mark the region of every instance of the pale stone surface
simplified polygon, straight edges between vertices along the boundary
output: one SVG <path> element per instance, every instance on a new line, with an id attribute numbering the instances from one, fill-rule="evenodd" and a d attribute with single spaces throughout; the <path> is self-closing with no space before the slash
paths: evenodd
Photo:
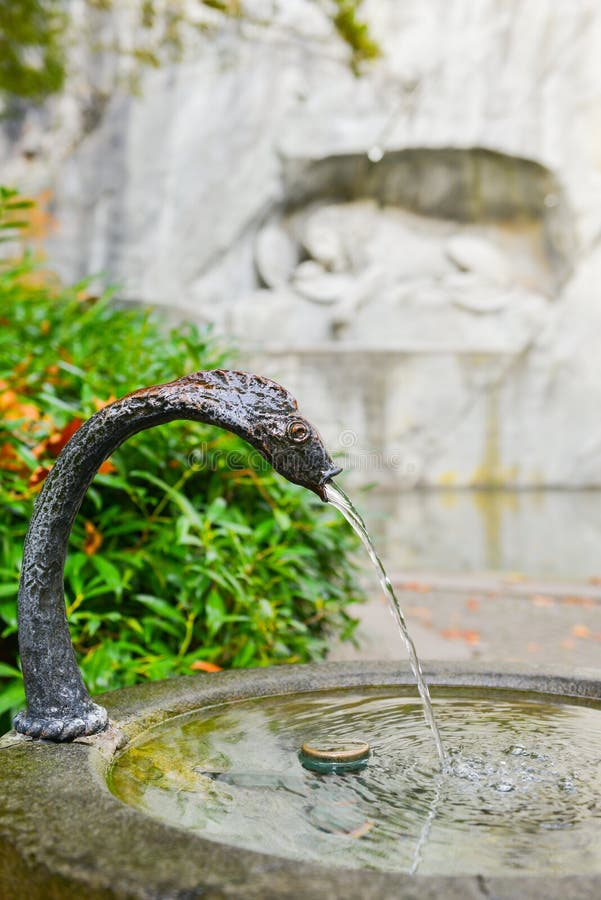
<path id="1" fill-rule="evenodd" d="M 263 284 L 269 288 L 277 289 L 286 285 L 299 261 L 298 247 L 292 238 L 280 224 L 274 221 L 270 222 L 258 232 L 254 248 L 254 254 L 258 274 Z"/>
<path id="2" fill-rule="evenodd" d="M 511 281 L 510 261 L 490 242 L 476 237 L 459 235 L 450 239 L 447 245 L 447 254 L 453 263 L 463 272 L 472 272 L 494 283 L 504 285 Z"/>
<path id="3" fill-rule="evenodd" d="M 215 30 L 209 40 L 190 36 L 184 63 L 144 72 L 137 96 L 122 87 L 132 59 L 86 53 L 85 40 L 73 42 L 73 74 L 65 95 L 2 125 L 0 142 L 3 179 L 32 192 L 52 190 L 51 212 L 59 224 L 44 243 L 66 279 L 104 272 L 126 298 L 165 305 L 173 314 L 211 322 L 243 343 L 250 365 L 284 380 L 334 445 L 354 434 L 356 478 L 371 479 L 375 458 L 382 461 L 376 476 L 389 484 L 472 484 L 601 486 L 601 366 L 599 362 L 601 257 L 598 241 L 601 230 L 601 7 L 593 0 L 536 0 L 522 4 L 483 0 L 474 5 L 457 0 L 366 0 L 364 11 L 384 54 L 357 80 L 347 64 L 346 51 L 320 6 L 311 0 L 288 0 L 276 8 L 274 26 L 223 21 L 211 10 L 201 12 Z M 79 28 L 105 43 L 135 41 L 135 5 L 122 5 L 109 17 L 71 0 Z M 258 22 L 272 3 L 248 0 Z"/>

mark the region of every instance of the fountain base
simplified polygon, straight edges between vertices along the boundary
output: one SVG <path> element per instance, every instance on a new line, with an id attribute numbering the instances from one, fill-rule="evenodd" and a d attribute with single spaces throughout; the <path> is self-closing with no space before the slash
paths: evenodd
<path id="1" fill-rule="evenodd" d="M 316 864 L 219 843 L 165 823 L 123 803 L 110 792 L 106 779 L 123 740 L 141 742 L 148 729 L 210 706 L 237 701 L 321 691 L 402 687 L 413 684 L 407 668 L 398 664 L 360 663 L 281 667 L 203 675 L 123 689 L 100 697 L 115 727 L 99 736 L 80 738 L 68 746 L 33 740 L 10 732 L 0 743 L 0 882 L 5 899 L 29 898 L 184 897 L 306 898 L 341 897 L 349 898 L 394 897 L 497 898 L 596 898 L 599 893 L 599 873 L 525 875 L 516 869 L 503 876 L 410 874 Z M 432 687 L 485 689 L 492 698 L 495 690 L 535 694 L 541 701 L 594 706 L 601 700 L 601 673 L 474 666 L 424 665 L 424 673 Z"/>

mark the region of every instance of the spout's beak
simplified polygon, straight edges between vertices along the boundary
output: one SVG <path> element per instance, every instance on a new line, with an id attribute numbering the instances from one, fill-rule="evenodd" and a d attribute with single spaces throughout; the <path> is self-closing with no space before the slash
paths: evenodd
<path id="1" fill-rule="evenodd" d="M 326 491 L 326 485 L 330 480 L 342 472 L 342 468 L 333 466 L 332 468 L 326 471 L 320 484 L 314 489 L 323 502 L 328 502 Z"/>

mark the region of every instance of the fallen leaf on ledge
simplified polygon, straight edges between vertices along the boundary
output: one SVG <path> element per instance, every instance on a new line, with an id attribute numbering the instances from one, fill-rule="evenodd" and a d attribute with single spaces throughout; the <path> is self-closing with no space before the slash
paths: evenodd
<path id="1" fill-rule="evenodd" d="M 407 615 L 424 620 L 431 621 L 432 617 L 432 611 L 428 607 L 420 606 L 411 606 L 407 608 Z"/>
<path id="2" fill-rule="evenodd" d="M 440 632 L 441 636 L 450 640 L 462 640 L 466 643 L 472 645 L 479 644 L 481 639 L 480 633 L 474 630 L 465 630 L 454 628 L 450 628 Z"/>
<path id="3" fill-rule="evenodd" d="M 571 632 L 574 637 L 581 638 L 589 638 L 591 635 L 590 627 L 589 629 L 586 625 L 579 624 L 575 624 L 572 628 Z"/>
<path id="4" fill-rule="evenodd" d="M 562 603 L 573 606 L 579 606 L 587 608 L 592 608 L 598 605 L 593 598 L 574 595 L 566 595 L 561 598 Z"/>
<path id="5" fill-rule="evenodd" d="M 539 594 L 535 594 L 531 599 L 532 604 L 537 607 L 550 607 L 554 606 L 556 601 L 553 597 L 547 595 Z"/>
<path id="6" fill-rule="evenodd" d="M 206 661 L 198 660 L 193 662 L 190 667 L 192 670 L 205 672 L 210 673 L 221 671 L 223 669 L 219 665 Z"/>
<path id="7" fill-rule="evenodd" d="M 426 583 L 415 581 L 409 582 L 402 582 L 397 584 L 397 588 L 404 591 L 416 593 L 427 593 L 432 591 L 432 586 Z"/>

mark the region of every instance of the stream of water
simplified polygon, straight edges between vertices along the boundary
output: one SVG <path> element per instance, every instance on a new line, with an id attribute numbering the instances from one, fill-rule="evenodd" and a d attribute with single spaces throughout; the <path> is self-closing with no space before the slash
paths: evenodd
<path id="1" fill-rule="evenodd" d="M 415 678 L 422 703 L 424 716 L 432 733 L 443 772 L 448 769 L 448 761 L 434 714 L 429 690 L 422 671 L 420 662 L 401 607 L 390 580 L 372 542 L 364 522 L 361 516 L 350 499 L 338 485 L 330 481 L 326 486 L 327 500 L 341 512 L 361 540 L 376 570 L 379 581 L 395 618 L 403 641 L 407 651 L 412 671 Z"/>

